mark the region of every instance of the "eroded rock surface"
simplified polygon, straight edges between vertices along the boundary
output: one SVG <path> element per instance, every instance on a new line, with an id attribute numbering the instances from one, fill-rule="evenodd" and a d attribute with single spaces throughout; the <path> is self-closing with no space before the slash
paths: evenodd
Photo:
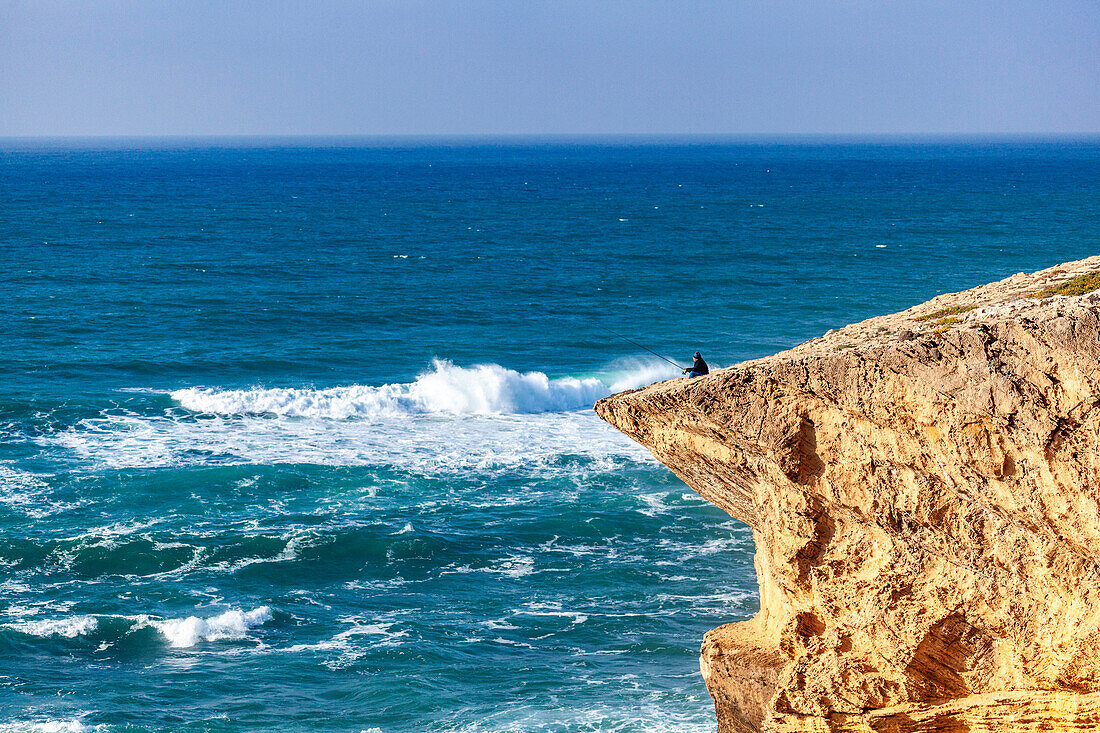
<path id="1" fill-rule="evenodd" d="M 701 669 L 716 706 L 719 731 L 1073 731 L 1100 729 L 1100 348 L 1100 292 L 1070 297 L 1030 298 L 1042 289 L 1100 269 L 1100 256 L 933 299 L 908 311 L 855 324 L 782 353 L 690 380 L 679 379 L 607 398 L 595 406 L 600 416 L 647 447 L 696 491 L 752 528 L 762 608 L 753 619 L 709 631 L 702 644 Z"/>

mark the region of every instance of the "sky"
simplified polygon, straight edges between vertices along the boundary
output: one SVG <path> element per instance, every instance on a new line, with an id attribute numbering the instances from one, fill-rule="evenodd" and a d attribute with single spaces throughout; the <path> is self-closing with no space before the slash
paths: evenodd
<path id="1" fill-rule="evenodd" d="M 296 2 L 113 0 L 0 0 L 0 136 L 141 135 L 302 135 L 713 134 L 746 135 L 831 134 L 1092 134 L 1100 132 L 1100 0 L 762 0 L 758 1 L 652 0 L 383 0 Z"/>

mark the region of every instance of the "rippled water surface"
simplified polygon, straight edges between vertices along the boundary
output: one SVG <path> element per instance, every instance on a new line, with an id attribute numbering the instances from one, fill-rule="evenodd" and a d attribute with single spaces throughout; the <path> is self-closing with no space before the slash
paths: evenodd
<path id="1" fill-rule="evenodd" d="M 870 143 L 382 142 L 0 142 L 0 722 L 0 731 L 554 731 L 711 731 L 714 717 L 696 663 L 704 631 L 757 610 L 751 535 L 590 412 L 598 397 L 678 374 L 674 368 L 608 331 L 620 333 L 682 362 L 698 347 L 715 367 L 770 353 L 845 323 L 1011 274 L 1097 253 L 1100 240 L 1100 145 L 1087 141 Z"/>

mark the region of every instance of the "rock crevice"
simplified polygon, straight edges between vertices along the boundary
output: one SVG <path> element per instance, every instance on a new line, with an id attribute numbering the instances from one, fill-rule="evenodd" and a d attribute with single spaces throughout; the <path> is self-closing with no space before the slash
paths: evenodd
<path id="1" fill-rule="evenodd" d="M 720 731 L 1027 731 L 1100 729 L 1100 409 L 1100 293 L 1037 298 L 1035 294 L 1100 272 L 1100 256 L 937 298 L 903 312 L 854 324 L 784 352 L 694 379 L 670 381 L 603 399 L 595 407 L 600 416 L 642 444 L 701 495 L 753 529 L 761 607 L 754 619 L 713 629 L 702 641 L 701 670 L 715 704 Z"/>

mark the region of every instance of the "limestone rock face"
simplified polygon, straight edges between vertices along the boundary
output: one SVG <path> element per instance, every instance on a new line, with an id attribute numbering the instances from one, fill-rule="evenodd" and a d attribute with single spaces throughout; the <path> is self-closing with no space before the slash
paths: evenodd
<path id="1" fill-rule="evenodd" d="M 940 297 L 904 312 L 855 324 L 784 352 L 690 380 L 678 379 L 606 398 L 595 405 L 598 415 L 642 444 L 701 495 L 751 527 L 755 540 L 761 609 L 754 618 L 710 631 L 702 642 L 701 670 L 716 707 L 720 731 L 1100 731 L 1100 321 L 1100 293 L 1034 298 L 1040 290 L 1100 270 L 1100 256 Z"/>

